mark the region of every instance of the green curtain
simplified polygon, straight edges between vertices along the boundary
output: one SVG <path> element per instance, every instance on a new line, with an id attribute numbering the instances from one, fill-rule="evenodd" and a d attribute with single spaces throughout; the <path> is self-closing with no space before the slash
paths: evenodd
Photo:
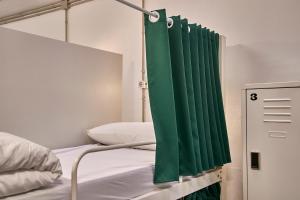
<path id="1" fill-rule="evenodd" d="M 225 163 L 230 163 L 231 161 L 230 151 L 228 138 L 227 131 L 224 108 L 223 103 L 221 85 L 220 77 L 219 60 L 219 42 L 220 40 L 219 35 L 220 34 L 212 32 L 214 33 L 211 33 L 213 53 L 214 64 L 213 68 L 214 72 L 214 77 L 216 88 L 217 98 L 218 110 L 220 118 L 221 130 L 221 134 L 222 140 L 224 147 L 225 158 Z"/>
<path id="2" fill-rule="evenodd" d="M 208 187 L 198 191 L 183 198 L 185 200 L 220 200 L 221 188 L 220 183 L 215 183 L 215 184 L 208 186 Z"/>
<path id="3" fill-rule="evenodd" d="M 202 171 L 201 155 L 200 154 L 199 140 L 198 129 L 196 111 L 195 105 L 194 86 L 193 87 L 192 68 L 191 57 L 190 46 L 188 29 L 188 25 L 187 20 L 181 20 L 183 21 L 179 21 L 179 26 L 183 27 L 182 28 L 182 38 L 178 38 L 176 39 L 182 40 L 184 57 L 184 69 L 186 77 L 186 83 L 187 87 L 186 88 L 188 95 L 188 99 L 190 115 L 190 120 L 192 124 L 192 130 L 194 149 L 195 154 L 196 158 L 197 173 L 196 174 Z M 174 25 L 170 28 L 171 29 L 172 29 Z M 185 174 L 188 175 L 193 175 L 191 174 Z"/>
<path id="4" fill-rule="evenodd" d="M 145 16 L 145 36 L 146 46 L 147 68 L 150 103 L 157 144 L 156 147 L 156 157 L 154 183 L 161 183 L 174 181 L 178 181 L 179 176 L 192 176 L 224 164 L 230 162 L 230 155 L 226 125 L 224 112 L 219 74 L 219 35 L 214 32 L 195 24 L 189 24 L 187 19 L 183 19 L 179 16 L 175 16 L 171 17 L 173 22 L 172 26 L 168 27 L 166 14 L 166 10 L 158 10 L 159 18 L 157 22 L 152 22 L 147 14 Z M 205 190 L 205 193 L 195 193 L 188 198 L 198 199 L 202 196 L 209 199 L 211 192 Z"/>
<path id="5" fill-rule="evenodd" d="M 161 10 L 159 20 L 155 23 L 150 22 L 148 16 L 145 17 L 145 40 L 147 47 L 146 53 L 147 59 L 147 71 L 149 90 L 149 96 L 151 108 L 152 118 L 154 126 L 156 139 L 156 152 L 155 167 L 154 182 L 159 183 L 173 181 L 177 181 L 179 178 L 179 140 L 177 126 L 173 85 L 169 37 L 168 29 L 166 23 L 166 16 L 165 11 Z"/>
<path id="6" fill-rule="evenodd" d="M 214 167 L 215 166 L 214 162 L 213 151 L 211 136 L 210 122 L 209 117 L 209 113 L 207 97 L 208 96 L 207 92 L 207 88 L 206 79 L 207 79 L 206 74 L 205 64 L 204 57 L 205 56 L 204 51 L 204 43 L 203 32 L 201 26 L 197 27 L 196 25 L 192 25 L 191 27 L 191 31 L 194 29 L 198 30 L 197 31 L 198 39 L 199 59 L 199 69 L 200 77 L 201 91 L 203 108 L 204 122 L 205 131 L 207 148 L 208 162 L 208 168 L 210 169 Z"/>

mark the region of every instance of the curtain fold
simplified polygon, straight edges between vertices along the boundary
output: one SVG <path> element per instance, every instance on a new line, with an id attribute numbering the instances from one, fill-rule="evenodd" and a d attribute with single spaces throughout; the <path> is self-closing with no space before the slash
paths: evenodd
<path id="1" fill-rule="evenodd" d="M 214 55 L 216 51 L 213 41 L 215 33 L 208 30 L 208 42 L 209 56 L 211 65 L 210 70 L 212 83 L 213 93 L 214 99 L 213 97 L 214 102 L 215 114 L 217 124 L 218 134 L 222 156 L 222 161 L 223 163 L 226 162 L 226 157 L 225 153 L 223 137 L 221 124 L 220 117 L 220 113 L 218 103 L 216 81 L 216 77 L 214 69 L 216 64 L 216 60 L 214 56 Z"/>
<path id="2" fill-rule="evenodd" d="M 194 150 L 196 158 L 196 168 L 198 173 L 202 171 L 202 166 L 201 159 L 199 141 L 198 129 L 196 112 L 195 103 L 194 88 L 193 84 L 192 69 L 191 56 L 190 45 L 188 27 L 188 23 L 187 19 L 183 19 L 182 21 L 181 19 L 182 33 L 182 39 L 183 47 L 184 61 L 185 65 L 184 66 L 186 78 L 187 91 L 188 95 L 188 99 L 190 114 L 190 120 L 192 124 L 192 131 L 194 147 Z M 179 39 L 180 41 L 180 38 L 176 38 Z"/>
<path id="3" fill-rule="evenodd" d="M 223 104 L 219 68 L 219 34 L 197 25 L 198 24 L 189 24 L 187 19 L 183 19 L 179 16 L 175 16 L 171 17 L 173 23 L 168 27 L 167 22 L 166 11 L 163 9 L 157 11 L 159 15 L 159 19 L 154 21 L 145 13 L 145 34 L 147 65 L 150 104 L 156 137 L 156 157 L 154 183 L 161 183 L 173 181 L 178 181 L 179 176 L 193 176 L 230 162 L 230 153 Z M 185 199 L 218 199 L 219 186 L 215 185 L 190 195 Z"/>
<path id="4" fill-rule="evenodd" d="M 208 98 L 207 89 L 207 80 L 205 62 L 204 55 L 205 57 L 204 50 L 204 41 L 202 28 L 200 25 L 199 27 L 195 27 L 197 28 L 198 38 L 199 61 L 199 69 L 200 77 L 201 89 L 202 99 L 203 109 L 204 121 L 205 135 L 207 147 L 208 163 L 208 169 L 214 168 L 215 164 L 213 153 L 213 149 L 211 137 L 211 132 L 208 105 L 209 107 L 207 96 Z"/>
<path id="5" fill-rule="evenodd" d="M 217 112 L 216 114 L 218 125 L 219 136 L 223 155 L 223 163 L 227 163 L 226 154 L 224 137 L 223 136 L 223 132 L 225 131 L 226 127 L 222 127 L 221 115 L 219 97 L 218 99 L 218 94 L 221 93 L 221 88 L 218 87 L 216 79 L 218 79 L 219 81 L 220 75 L 220 74 L 214 70 L 216 67 L 219 68 L 218 66 L 219 64 L 218 59 L 219 59 L 217 55 L 218 55 L 218 50 L 215 45 L 215 37 L 216 33 L 213 31 L 209 33 L 209 40 L 212 63 L 211 72 L 213 77 L 212 82 L 214 90 L 215 107 Z M 223 108 L 223 104 L 222 102 L 222 106 Z"/>
<path id="6" fill-rule="evenodd" d="M 199 56 L 198 41 L 198 37 L 196 24 L 191 24 L 189 25 L 190 29 L 190 34 L 189 32 L 191 54 L 192 72 L 193 83 L 195 95 L 194 94 L 195 99 L 196 111 L 198 130 L 200 151 L 202 163 L 202 170 L 207 170 L 210 168 L 209 165 L 207 147 L 206 137 L 205 132 L 204 110 L 202 102 L 203 101 L 202 96 L 199 65 L 200 63 Z"/>
<path id="7" fill-rule="evenodd" d="M 174 181 L 178 181 L 179 177 L 179 147 L 175 106 L 172 75 L 170 50 L 168 29 L 167 26 L 167 20 L 165 10 L 159 10 L 160 17 L 158 21 L 154 23 L 150 22 L 147 14 L 145 17 L 145 37 L 146 47 L 147 67 L 147 71 L 149 90 L 149 95 L 152 117 L 155 131 L 156 141 L 156 155 L 155 164 L 154 183 L 160 183 Z"/>
<path id="8" fill-rule="evenodd" d="M 204 49 L 203 47 L 204 54 L 205 72 L 206 80 L 206 84 L 207 88 L 206 89 L 207 93 L 208 111 L 208 116 L 210 124 L 211 135 L 211 139 L 213 151 L 214 164 L 215 166 L 219 166 L 223 164 L 222 159 L 222 152 L 221 150 L 219 137 L 217 124 L 216 119 L 216 113 L 214 105 L 213 89 L 212 85 L 211 66 L 212 68 L 210 57 L 209 47 L 208 38 L 208 31 L 206 28 L 202 29 L 203 32 L 202 37 L 203 35 Z"/>
<path id="9" fill-rule="evenodd" d="M 200 157 L 199 156 L 194 149 L 200 148 L 192 142 L 198 139 L 193 136 L 193 126 L 190 119 L 190 114 L 188 92 L 187 87 L 188 84 L 186 80 L 183 45 L 182 41 L 177 38 L 183 38 L 182 33 L 180 17 L 178 16 L 172 17 L 173 21 L 173 26 L 168 29 L 169 33 L 170 48 L 171 56 L 171 63 L 173 86 L 175 102 L 175 106 L 177 125 L 179 148 L 179 173 L 182 175 L 194 175 L 198 173 L 197 169 L 199 162 L 195 159 Z"/>
<path id="10" fill-rule="evenodd" d="M 231 161 L 230 151 L 228 138 L 226 122 L 225 118 L 225 114 L 224 110 L 222 93 L 221 86 L 220 76 L 219 59 L 219 45 L 220 37 L 218 33 L 214 33 L 216 34 L 212 34 L 212 44 L 214 49 L 213 52 L 214 52 L 213 57 L 215 61 L 214 67 L 213 68 L 215 76 L 215 81 L 217 93 L 218 105 L 220 116 L 220 120 L 222 133 L 222 137 L 224 146 L 225 158 L 226 163 L 230 163 Z"/>

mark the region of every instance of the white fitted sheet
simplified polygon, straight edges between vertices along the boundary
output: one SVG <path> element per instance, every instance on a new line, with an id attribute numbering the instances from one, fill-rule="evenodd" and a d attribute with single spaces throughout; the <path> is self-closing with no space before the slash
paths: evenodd
<path id="1" fill-rule="evenodd" d="M 153 183 L 153 172 L 155 155 L 154 151 L 131 149 L 119 149 L 93 153 L 83 158 L 79 167 L 78 174 L 79 196 L 79 200 L 121 200 L 130 199 L 152 191 L 156 188 Z M 72 165 L 75 159 L 85 150 L 93 147 L 96 145 L 83 145 L 85 146 L 55 150 L 54 151 L 60 160 L 62 165 L 63 173 L 63 177 L 57 182 L 49 187 L 13 197 L 5 198 L 12 200 L 70 200 L 70 185 Z"/>

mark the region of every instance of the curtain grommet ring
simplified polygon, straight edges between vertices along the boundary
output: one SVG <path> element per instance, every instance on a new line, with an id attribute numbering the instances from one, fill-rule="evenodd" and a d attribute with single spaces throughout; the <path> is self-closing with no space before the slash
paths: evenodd
<path id="1" fill-rule="evenodd" d="M 160 16 L 158 12 L 156 11 L 151 11 L 151 13 L 152 13 L 157 16 L 158 17 L 156 17 L 149 15 L 149 21 L 153 23 L 156 23 L 160 18 Z"/>
<path id="2" fill-rule="evenodd" d="M 167 18 L 167 24 L 168 28 L 172 28 L 172 27 L 174 23 L 173 19 L 171 18 Z"/>

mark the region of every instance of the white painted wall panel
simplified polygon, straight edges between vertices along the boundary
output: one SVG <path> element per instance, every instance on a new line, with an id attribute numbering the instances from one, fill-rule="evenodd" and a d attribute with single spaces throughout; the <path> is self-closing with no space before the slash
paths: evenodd
<path id="1" fill-rule="evenodd" d="M 112 0 L 102 0 L 87 3 L 74 7 L 69 12 L 69 28 L 70 32 L 69 37 L 70 42 L 73 43 L 118 53 L 123 54 L 123 111 L 122 117 L 123 121 L 141 121 L 141 110 L 142 104 L 141 91 L 138 87 L 138 81 L 141 80 L 141 66 L 142 60 L 141 56 L 142 46 L 142 17 L 141 13 Z M 64 15 L 64 10 L 25 20 L 4 25 L 4 27 L 22 31 L 47 37 L 60 40 L 65 40 Z M 141 6 L 141 1 L 134 0 L 133 3 Z"/>
<path id="2" fill-rule="evenodd" d="M 121 100 L 122 55 L 109 52 L 67 43 L 30 34 L 26 34 L 8 29 L 0 28 L 0 127 L 0 131 L 8 132 L 28 139 L 51 148 L 58 148 L 76 146 L 86 144 L 90 142 L 90 140 L 86 133 L 87 129 L 104 124 L 113 122 L 117 122 L 121 120 Z"/>
<path id="3" fill-rule="evenodd" d="M 65 32 L 64 23 L 65 25 L 64 18 L 65 18 L 64 11 L 57 11 L 52 13 L 46 14 L 41 16 L 28 19 L 11 23 L 2 26 L 4 27 L 29 33 L 38 35 L 50 38 L 64 41 L 65 39 Z"/>
<path id="4" fill-rule="evenodd" d="M 141 13 L 119 3 L 111 0 L 103 0 L 99 1 L 95 1 L 74 7 L 70 11 L 70 42 L 113 52 L 119 53 L 123 55 L 123 121 L 141 121 L 141 90 L 138 86 L 138 81 L 141 80 L 142 50 L 142 17 Z M 141 1 L 137 0 L 133 0 L 133 4 L 140 5 Z"/>

